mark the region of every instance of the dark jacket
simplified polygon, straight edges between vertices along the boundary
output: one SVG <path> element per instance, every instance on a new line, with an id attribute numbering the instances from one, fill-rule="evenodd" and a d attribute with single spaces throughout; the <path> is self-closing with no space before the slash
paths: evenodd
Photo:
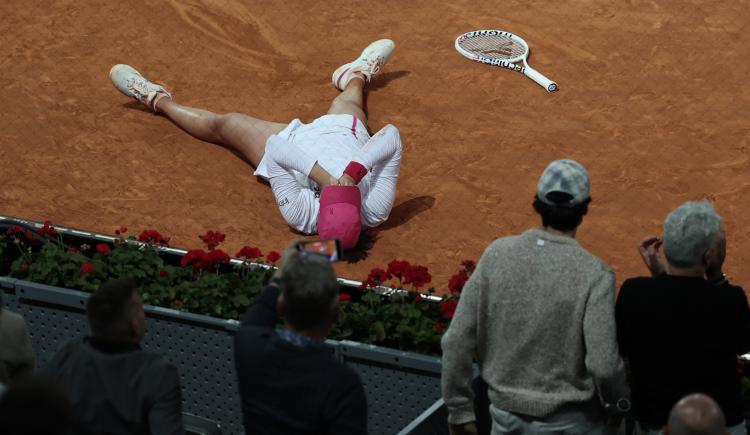
<path id="1" fill-rule="evenodd" d="M 141 434 L 164 435 L 184 434 L 181 405 L 181 392 L 177 368 L 160 355 L 142 350 L 138 345 L 120 343 L 87 337 L 73 340 L 64 345 L 43 370 L 65 388 L 73 403 L 74 413 L 79 423 L 93 433 L 102 434 L 130 435 Z"/>
<path id="2" fill-rule="evenodd" d="M 616 305 L 618 340 L 622 354 L 629 361 L 635 416 L 640 422 L 657 427 L 665 426 L 671 408 L 680 398 L 692 393 L 703 393 L 709 395 L 722 407 L 729 427 L 744 422 L 739 379 L 737 373 L 737 356 L 750 351 L 750 311 L 743 288 L 726 284 L 714 285 L 699 277 L 664 276 L 628 279 L 623 283 Z"/>
<path id="3" fill-rule="evenodd" d="M 242 325 L 235 338 L 235 360 L 238 376 L 245 429 L 248 435 L 273 434 L 327 434 L 358 435 L 367 433 L 367 408 L 364 390 L 357 374 L 349 367 L 334 359 L 331 348 L 323 343 L 315 343 L 301 339 L 297 345 L 281 337 L 274 329 L 278 320 L 276 305 L 280 290 L 271 284 L 260 293 L 242 319 Z"/>

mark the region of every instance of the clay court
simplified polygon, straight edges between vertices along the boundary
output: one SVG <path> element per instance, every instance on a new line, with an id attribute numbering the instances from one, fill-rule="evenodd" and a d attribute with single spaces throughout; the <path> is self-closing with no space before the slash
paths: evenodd
<path id="1" fill-rule="evenodd" d="M 391 122 L 400 128 L 405 148 L 397 199 L 389 222 L 370 234 L 374 243 L 359 262 L 339 265 L 340 276 L 363 280 L 369 270 L 397 258 L 428 266 L 440 290 L 464 258 L 478 258 L 489 241 L 539 224 L 531 206 L 538 175 L 551 160 L 566 157 L 583 162 L 592 177 L 592 208 L 579 233 L 580 242 L 615 268 L 619 280 L 645 272 L 635 247 L 644 236 L 660 232 L 660 223 L 669 211 L 686 200 L 712 198 L 726 222 L 728 237 L 727 275 L 738 284 L 750 287 L 750 133 L 747 59 L 750 54 L 750 1 L 571 1 L 562 6 L 546 1 L 485 1 L 271 2 L 252 0 L 135 0 L 127 2 L 32 1 L 6 0 L 2 5 L 0 138 L 5 169 L 0 174 L 0 214 L 38 220 L 110 234 L 121 224 L 135 230 L 155 227 L 181 248 L 199 247 L 198 235 L 211 228 L 228 234 L 224 247 L 231 255 L 246 243 L 277 251 L 296 235 L 284 224 L 269 187 L 255 179 L 250 166 L 225 148 L 198 141 L 117 92 L 107 76 L 112 64 L 127 63 L 168 88 L 179 102 L 219 112 L 240 112 L 285 123 L 297 117 L 308 123 L 325 112 L 338 91 L 329 83 L 332 70 L 355 57 L 373 39 L 392 38 L 398 51 L 369 92 L 368 105 L 372 132 Z M 521 74 L 468 61 L 453 50 L 453 40 L 462 32 L 486 28 L 500 28 L 522 35 L 531 45 L 530 64 L 559 84 L 561 90 L 551 95 Z"/>

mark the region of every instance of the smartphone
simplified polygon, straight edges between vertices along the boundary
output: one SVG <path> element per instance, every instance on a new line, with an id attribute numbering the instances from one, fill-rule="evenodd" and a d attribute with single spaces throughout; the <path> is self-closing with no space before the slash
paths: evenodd
<path id="1" fill-rule="evenodd" d="M 336 239 L 331 239 L 327 240 L 323 240 L 304 242 L 299 245 L 298 249 L 305 255 L 310 255 L 322 258 L 331 262 L 340 261 L 343 257 L 341 245 L 341 241 Z"/>

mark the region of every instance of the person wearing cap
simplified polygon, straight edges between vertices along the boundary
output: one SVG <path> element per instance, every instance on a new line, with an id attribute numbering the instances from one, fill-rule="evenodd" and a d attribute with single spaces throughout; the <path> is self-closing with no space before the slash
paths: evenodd
<path id="1" fill-rule="evenodd" d="M 296 118 L 289 123 L 279 123 L 262 120 L 238 113 L 219 114 L 178 104 L 164 87 L 149 81 L 131 66 L 119 64 L 111 68 L 110 79 L 120 92 L 139 101 L 153 112 L 162 114 L 188 133 L 201 140 L 225 145 L 239 152 L 256 168 L 254 175 L 269 181 L 282 215 L 290 226 L 305 234 L 319 234 L 322 239 L 340 239 L 345 250 L 354 247 L 363 228 L 375 227 L 387 220 L 394 202 L 401 158 L 402 146 L 398 129 L 392 125 L 387 125 L 371 138 L 368 131 L 364 102 L 364 88 L 382 69 L 394 52 L 395 44 L 390 39 L 381 39 L 367 46 L 358 58 L 337 68 L 332 75 L 332 84 L 342 92 L 333 100 L 327 114 L 306 125 Z"/>
<path id="2" fill-rule="evenodd" d="M 730 284 L 723 272 L 723 265 L 726 255 L 726 237 L 721 217 L 709 201 L 690 201 L 676 208 L 663 221 L 663 237 L 647 236 L 639 246 L 639 252 L 652 275 L 627 279 L 622 284 L 616 304 L 618 339 L 623 356 L 629 364 L 633 394 L 633 409 L 639 434 L 658 434 L 667 423 L 671 407 L 686 394 L 704 393 L 716 401 L 725 415 L 729 434 L 744 435 L 746 431 L 740 380 L 737 374 L 738 356 L 750 352 L 750 308 L 744 291 L 741 287 Z"/>
<path id="3" fill-rule="evenodd" d="M 541 217 L 542 227 L 528 230 L 519 235 L 496 239 L 485 251 L 464 288 L 454 316 L 442 340 L 442 389 L 452 435 L 476 433 L 472 380 L 474 357 L 478 365 L 480 375 L 488 387 L 493 434 L 585 434 L 608 433 L 614 430 L 604 422 L 630 410 L 629 395 L 623 362 L 619 354 L 614 321 L 615 284 L 614 273 L 606 264 L 583 248 L 575 239 L 578 228 L 587 212 L 590 201 L 590 182 L 586 169 L 576 161 L 564 159 L 552 162 L 541 175 L 532 206 Z"/>

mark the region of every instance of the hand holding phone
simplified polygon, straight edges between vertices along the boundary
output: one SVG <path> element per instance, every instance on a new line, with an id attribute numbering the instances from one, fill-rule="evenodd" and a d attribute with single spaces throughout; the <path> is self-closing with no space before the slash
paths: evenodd
<path id="1" fill-rule="evenodd" d="M 326 260 L 331 262 L 340 261 L 343 257 L 343 253 L 340 240 L 334 239 L 330 239 L 328 240 L 322 240 L 305 242 L 298 244 L 298 249 L 303 255 Z"/>

